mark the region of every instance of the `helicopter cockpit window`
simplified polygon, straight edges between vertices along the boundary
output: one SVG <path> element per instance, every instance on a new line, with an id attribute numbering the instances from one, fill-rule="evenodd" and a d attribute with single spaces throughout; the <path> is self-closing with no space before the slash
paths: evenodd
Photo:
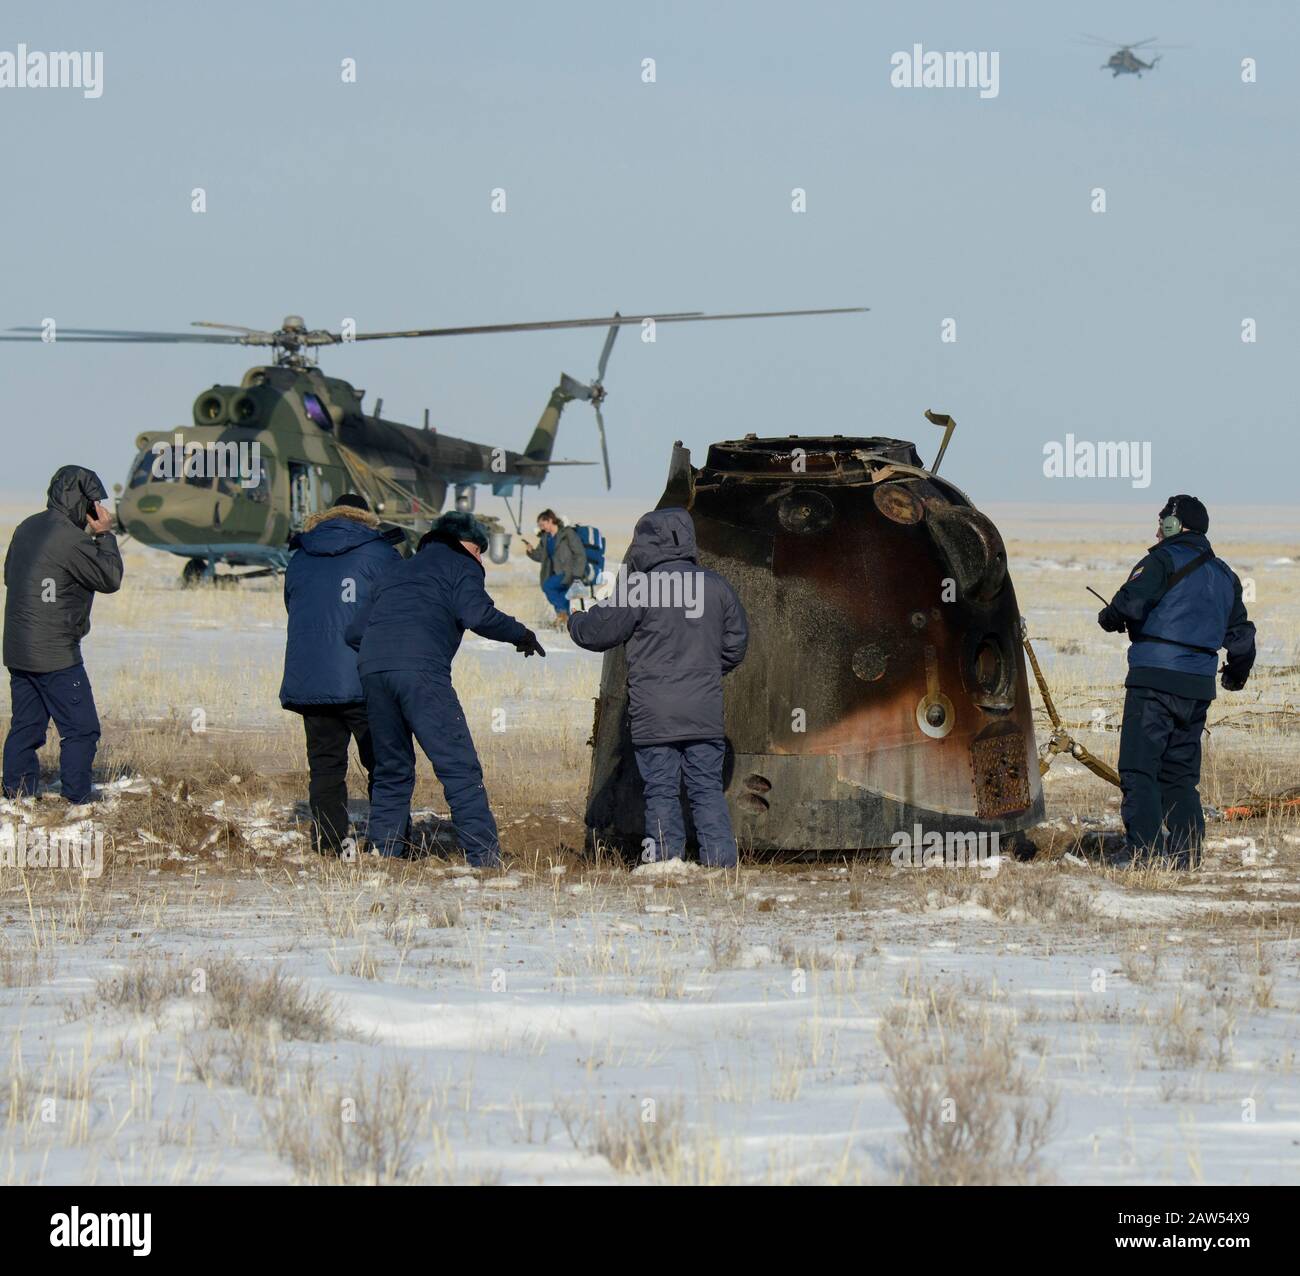
<path id="1" fill-rule="evenodd" d="M 265 503 L 269 498 L 269 483 L 265 464 L 260 458 L 257 462 L 256 482 L 246 486 L 243 480 L 237 476 L 229 477 L 219 477 L 217 481 L 218 489 L 221 494 L 231 496 L 245 496 L 258 503 Z"/>
<path id="2" fill-rule="evenodd" d="M 318 397 L 311 393 L 304 393 L 303 398 L 304 410 L 309 419 L 320 428 L 327 431 L 333 431 L 333 423 L 328 412 Z"/>
<path id="3" fill-rule="evenodd" d="M 135 488 L 150 482 L 161 483 L 178 481 L 178 476 L 173 473 L 170 465 L 171 455 L 170 451 L 165 452 L 161 458 L 150 448 L 140 453 L 133 467 L 128 483 L 128 487 Z M 203 488 L 212 488 L 212 479 L 210 475 L 197 474 L 179 476 L 180 480 L 188 485 Z M 160 467 L 163 472 L 155 472 Z"/>
<path id="4" fill-rule="evenodd" d="M 150 480 L 152 467 L 155 458 L 152 450 L 145 450 L 140 453 L 132 469 L 128 482 L 128 488 L 135 488 L 143 485 Z"/>

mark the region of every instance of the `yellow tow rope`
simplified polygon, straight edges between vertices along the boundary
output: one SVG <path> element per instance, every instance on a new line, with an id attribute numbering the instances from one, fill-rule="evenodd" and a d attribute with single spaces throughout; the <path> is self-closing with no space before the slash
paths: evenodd
<path id="1" fill-rule="evenodd" d="M 1098 776 L 1117 787 L 1121 786 L 1120 776 L 1116 770 L 1095 756 L 1073 738 L 1061 720 L 1026 631 L 1022 635 L 1022 641 L 1052 726 L 1052 732 L 1046 744 L 1040 748 L 1039 759 L 1040 775 L 1046 773 L 1056 755 L 1067 754 Z"/>

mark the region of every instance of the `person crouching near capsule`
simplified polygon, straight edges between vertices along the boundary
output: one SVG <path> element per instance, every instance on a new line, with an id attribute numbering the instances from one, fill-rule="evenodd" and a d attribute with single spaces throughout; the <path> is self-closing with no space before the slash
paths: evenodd
<path id="1" fill-rule="evenodd" d="M 731 867 L 737 863 L 737 847 L 723 789 L 724 737 L 722 677 L 743 662 L 748 642 L 747 617 L 733 589 L 723 577 L 698 565 L 694 525 L 687 510 L 669 507 L 646 514 L 638 522 L 613 595 L 589 609 L 569 616 L 568 631 L 576 644 L 590 651 L 604 651 L 622 644 L 626 647 L 630 731 L 638 769 L 644 782 L 646 837 L 653 842 L 654 859 L 679 859 L 685 852 L 685 831 L 681 795 L 684 781 L 703 865 Z"/>
<path id="2" fill-rule="evenodd" d="M 1219 649 L 1227 649 L 1220 682 L 1226 691 L 1243 689 L 1255 660 L 1255 631 L 1243 603 L 1241 581 L 1224 561 L 1216 556 L 1207 538 L 1209 519 L 1204 503 L 1189 495 L 1176 495 L 1160 511 L 1156 541 L 1097 619 L 1106 632 L 1129 631 L 1128 670 L 1118 769 L 1122 785 L 1121 810 L 1131 864 L 1162 856 L 1180 870 L 1198 866 L 1205 822 L 1199 795 L 1201 740 L 1209 704 L 1215 697 L 1215 677 Z"/>
<path id="3" fill-rule="evenodd" d="M 74 806 L 95 800 L 92 769 L 101 730 L 90 683 L 82 660 L 81 641 L 89 631 L 94 593 L 116 593 L 123 580 L 123 563 L 113 531 L 113 516 L 102 503 L 107 494 L 97 474 L 83 467 L 68 464 L 54 473 L 47 491 L 47 509 L 24 520 L 13 533 L 3 567 L 6 592 L 2 657 L 11 677 L 12 717 L 3 750 L 3 791 L 6 798 L 35 795 L 39 786 L 38 749 L 44 744 L 51 718 L 60 734 L 61 795 Z"/>
<path id="4" fill-rule="evenodd" d="M 375 768 L 367 839 L 370 849 L 386 856 L 403 856 L 410 834 L 410 804 L 415 782 L 414 734 L 443 787 L 453 823 L 468 862 L 475 867 L 497 867 L 501 863 L 498 830 L 489 806 L 479 759 L 451 679 L 451 664 L 466 629 L 491 640 L 511 644 L 524 655 L 546 655 L 534 633 L 515 619 L 497 610 L 485 589 L 482 556 L 489 543 L 487 532 L 469 512 L 449 511 L 422 539 L 416 554 L 388 568 L 375 584 L 369 605 L 350 624 L 346 640 L 356 649 L 375 756 Z"/>
<path id="5" fill-rule="evenodd" d="M 395 544 L 404 537 L 400 528 L 383 529 L 363 496 L 350 493 L 340 496 L 331 508 L 308 516 L 303 531 L 290 539 L 291 555 L 284 579 L 284 601 L 288 615 L 284 674 L 279 696 L 283 708 L 302 715 L 309 770 L 309 801 L 314 849 L 323 854 L 339 854 L 349 830 L 347 780 L 350 741 L 354 739 L 370 790 L 373 786 L 374 757 L 356 653 L 344 640 L 348 624 L 369 601 L 374 582 L 385 569 L 401 559 Z"/>

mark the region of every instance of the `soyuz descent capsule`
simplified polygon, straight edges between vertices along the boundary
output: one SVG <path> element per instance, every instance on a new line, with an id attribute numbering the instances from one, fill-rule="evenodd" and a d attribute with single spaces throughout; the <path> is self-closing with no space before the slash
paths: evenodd
<path id="1" fill-rule="evenodd" d="M 703 469 L 692 468 L 689 451 L 676 443 L 661 507 L 684 506 L 694 517 L 701 564 L 728 578 L 747 612 L 750 634 L 747 658 L 724 682 L 727 797 L 741 851 L 841 851 L 889 847 L 895 832 L 1013 835 L 1043 820 L 1043 803 L 1017 603 L 999 530 L 955 485 L 922 466 L 913 443 L 887 438 L 816 437 L 758 438 L 712 444 Z M 620 647 L 605 655 L 596 713 L 586 821 L 589 841 L 636 854 L 644 839 L 643 795 L 628 733 L 625 655 Z"/>

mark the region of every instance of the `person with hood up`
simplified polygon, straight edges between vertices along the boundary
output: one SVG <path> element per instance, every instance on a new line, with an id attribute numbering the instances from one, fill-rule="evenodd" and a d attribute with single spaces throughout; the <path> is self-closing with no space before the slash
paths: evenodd
<path id="1" fill-rule="evenodd" d="M 1219 649 L 1227 651 L 1220 682 L 1226 691 L 1243 690 L 1256 656 L 1255 629 L 1246 612 L 1241 582 L 1226 562 L 1216 556 L 1207 538 L 1209 519 L 1205 505 L 1192 495 L 1171 496 L 1158 515 L 1157 539 L 1098 617 L 1099 627 L 1109 632 L 1127 631 L 1130 642 L 1118 768 L 1122 785 L 1121 809 L 1130 863 L 1140 863 L 1152 856 L 1166 856 L 1176 869 L 1197 867 L 1205 826 L 1199 791 L 1201 743 L 1208 708 L 1215 696 L 1215 676 Z"/>
<path id="2" fill-rule="evenodd" d="M 340 496 L 331 508 L 307 516 L 303 531 L 290 539 L 291 556 L 284 579 L 284 600 L 288 616 L 284 672 L 280 693 L 282 707 L 303 716 L 309 770 L 309 801 L 316 851 L 338 854 L 348 833 L 347 777 L 350 740 L 355 739 L 361 762 L 372 787 L 374 759 L 356 653 L 345 641 L 346 629 L 360 608 L 367 606 L 374 582 L 383 571 L 401 559 L 394 543 L 404 539 L 400 528 L 383 529 L 363 496 L 350 493 Z"/>
<path id="3" fill-rule="evenodd" d="M 724 733 L 722 677 L 743 662 L 748 642 L 747 616 L 731 585 L 718 573 L 699 567 L 693 521 L 685 509 L 667 507 L 641 517 L 611 598 L 569 618 L 568 630 L 576 645 L 597 652 L 626 644 L 630 734 L 645 791 L 646 831 L 655 860 L 682 858 L 685 847 L 685 826 L 681 795 L 684 780 L 703 865 L 734 867 L 737 847 L 723 789 Z"/>
<path id="4" fill-rule="evenodd" d="M 467 629 L 491 640 L 512 644 L 522 655 L 546 655 L 532 630 L 496 609 L 484 586 L 482 555 L 490 542 L 481 524 L 469 513 L 451 510 L 440 517 L 413 557 L 393 565 L 376 581 L 369 603 L 349 625 L 347 640 L 357 650 L 375 756 L 368 841 L 371 848 L 386 856 L 401 856 L 410 834 L 410 803 L 415 781 L 414 735 L 442 784 L 455 828 L 470 865 L 497 868 L 500 858 L 498 830 L 488 803 L 480 762 L 451 679 L 451 663 Z"/>
<path id="5" fill-rule="evenodd" d="M 39 784 L 38 750 L 44 743 L 51 718 L 59 733 L 62 796 L 74 805 L 93 800 L 92 766 L 101 732 L 90 683 L 82 660 L 81 641 L 89 631 L 94 593 L 114 593 L 122 586 L 123 564 L 112 528 L 112 515 L 101 503 L 108 495 L 96 473 L 83 467 L 70 465 L 56 471 L 47 490 L 47 509 L 24 520 L 13 533 L 4 565 L 6 596 L 2 657 L 11 677 L 12 719 L 3 750 L 3 790 L 6 797 L 36 794 Z"/>
<path id="6" fill-rule="evenodd" d="M 569 617 L 568 592 L 574 582 L 582 580 L 587 568 L 586 552 L 576 529 L 566 525 L 553 510 L 547 509 L 539 514 L 537 520 L 538 544 L 523 538 L 527 557 L 540 564 L 540 582 L 542 590 L 555 612 L 555 624 L 562 629 Z"/>

